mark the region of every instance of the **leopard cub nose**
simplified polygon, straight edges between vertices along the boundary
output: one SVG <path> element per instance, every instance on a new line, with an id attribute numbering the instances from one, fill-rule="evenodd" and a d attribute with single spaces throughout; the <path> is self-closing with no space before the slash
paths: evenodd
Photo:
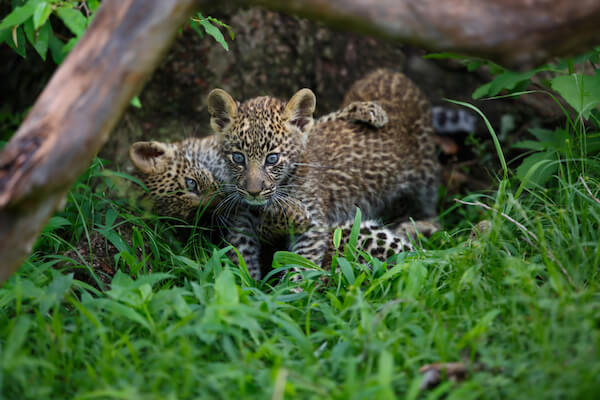
<path id="1" fill-rule="evenodd" d="M 254 196 L 255 197 L 257 196 L 263 191 L 264 187 L 264 183 L 262 180 L 258 179 L 249 179 L 246 183 L 245 187 L 246 191 L 250 196 Z"/>

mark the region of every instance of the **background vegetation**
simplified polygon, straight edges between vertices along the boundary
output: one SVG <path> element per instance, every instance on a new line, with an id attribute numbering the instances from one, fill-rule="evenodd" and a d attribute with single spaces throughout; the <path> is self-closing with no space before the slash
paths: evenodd
<path id="1" fill-rule="evenodd" d="M 5 398 L 150 399 L 202 397 L 227 398 L 430 398 L 594 398 L 600 387 L 600 234 L 600 160 L 598 156 L 600 84 L 597 48 L 584 55 L 521 74 L 486 62 L 447 54 L 434 57 L 452 57 L 470 69 L 487 68 L 495 78 L 474 93 L 474 97 L 523 96 L 532 78 L 543 85 L 540 89 L 564 109 L 564 119 L 550 126 L 535 126 L 509 147 L 496 126 L 486 123 L 494 152 L 495 190 L 459 195 L 459 204 L 448 195 L 442 199 L 441 218 L 445 229 L 429 240 L 420 239 L 418 251 L 396 255 L 386 261 L 357 262 L 356 249 L 341 250 L 336 260 L 341 272 L 307 271 L 302 293 L 291 293 L 292 283 L 270 278 L 256 283 L 223 256 L 225 251 L 205 242 L 200 228 L 157 217 L 142 209 L 122 191 L 122 183 L 135 178 L 106 167 L 107 162 L 97 159 L 73 187 L 64 210 L 52 218 L 23 268 L 0 288 L 0 392 Z M 10 45 L 15 33 L 27 39 L 40 56 L 42 29 L 48 30 L 48 48 L 55 32 L 51 24 L 60 19 L 71 30 L 61 14 L 77 13 L 85 20 L 93 17 L 93 2 L 89 2 L 90 16 L 74 2 L 29 1 L 0 23 L 0 38 Z M 431 391 L 421 391 L 420 367 L 426 363 L 462 361 L 470 368 L 469 378 L 459 384 L 447 381 Z M 278 253 L 274 263 L 275 272 L 305 261 L 290 253 Z M 23 115 L 8 112 L 2 119 L 6 139 L 13 132 Z M 491 221 L 491 230 L 471 231 L 482 220 Z M 317 276 L 330 275 L 331 283 L 323 286 Z M 24 17 L 23 9 L 32 3 L 33 14 Z M 508 151 L 519 156 L 506 160 Z"/>

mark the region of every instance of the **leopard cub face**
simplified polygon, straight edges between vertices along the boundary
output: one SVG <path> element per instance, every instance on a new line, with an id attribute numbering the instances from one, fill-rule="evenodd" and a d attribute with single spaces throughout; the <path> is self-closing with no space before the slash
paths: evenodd
<path id="1" fill-rule="evenodd" d="M 237 199 L 251 205 L 264 206 L 270 201 L 277 201 L 279 191 L 286 189 L 281 184 L 299 160 L 304 149 L 307 135 L 313 124 L 313 115 L 316 101 L 313 92 L 308 89 L 299 90 L 286 104 L 277 99 L 269 97 L 259 97 L 248 100 L 240 105 L 224 90 L 215 89 L 208 96 L 208 109 L 211 116 L 211 126 L 218 136 L 221 146 L 221 153 L 226 161 L 229 180 L 233 185 L 232 192 Z"/>
<path id="2" fill-rule="evenodd" d="M 130 146 L 129 156 L 143 182 L 148 188 L 150 197 L 158 214 L 179 218 L 192 219 L 198 207 L 213 208 L 218 202 L 220 187 L 209 170 L 198 164 L 194 154 L 197 141 L 192 138 L 181 142 L 171 144 L 158 142 L 137 142 Z"/>

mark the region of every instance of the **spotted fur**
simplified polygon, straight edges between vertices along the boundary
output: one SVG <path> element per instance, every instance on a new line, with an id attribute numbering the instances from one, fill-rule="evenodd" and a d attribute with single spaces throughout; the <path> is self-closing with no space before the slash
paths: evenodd
<path id="1" fill-rule="evenodd" d="M 170 144 L 159 142 L 137 142 L 130 146 L 129 153 L 130 159 L 137 170 L 138 174 L 148 189 L 156 211 L 159 215 L 163 215 L 185 219 L 192 220 L 198 208 L 202 207 L 212 212 L 222 199 L 222 185 L 224 181 L 226 165 L 216 151 L 218 146 L 214 136 L 201 139 L 193 138 Z"/>
<path id="2" fill-rule="evenodd" d="M 358 205 L 367 218 L 382 218 L 393 221 L 409 218 L 434 218 L 437 196 L 439 167 L 432 137 L 431 107 L 422 92 L 402 74 L 385 70 L 377 70 L 353 85 L 344 100 L 346 106 L 358 101 L 373 101 L 382 106 L 388 117 L 388 123 L 377 131 L 372 127 L 341 120 L 333 120 L 315 124 L 311 118 L 316 104 L 314 94 L 308 89 L 301 89 L 286 103 L 272 97 L 260 97 L 249 100 L 239 105 L 224 91 L 217 89 L 209 94 L 209 111 L 211 115 L 211 125 L 219 137 L 222 154 L 227 164 L 228 181 L 232 184 L 232 198 L 256 208 L 256 212 L 263 215 L 283 204 L 296 202 L 306 207 L 311 218 L 307 231 L 297 236 L 293 250 L 318 264 L 323 262 L 327 252 L 330 227 L 342 224 L 352 219 Z M 271 163 L 268 158 L 277 154 L 277 162 Z"/>
<path id="3" fill-rule="evenodd" d="M 149 190 L 149 195 L 158 214 L 186 219 L 193 223 L 198 207 L 202 207 L 207 218 L 202 222 L 213 224 L 215 214 L 220 217 L 228 216 L 231 210 L 226 207 L 218 207 L 220 201 L 226 198 L 223 188 L 226 180 L 226 164 L 220 154 L 216 135 L 203 138 L 192 138 L 170 144 L 158 142 L 138 142 L 132 145 L 129 152 L 130 158 L 140 177 Z M 310 224 L 309 212 L 297 202 L 289 202 L 277 208 L 271 208 L 258 219 L 251 209 L 243 207 L 235 209 L 237 221 L 247 221 L 246 230 L 243 224 L 239 224 L 227 232 L 226 240 L 235 244 L 246 257 L 251 274 L 256 278 L 261 277 L 252 260 L 259 257 L 260 238 L 273 241 L 289 233 L 291 227 L 296 232 L 304 232 Z M 381 126 L 387 122 L 387 115 L 379 105 L 369 102 L 358 102 L 321 118 L 318 122 L 345 119 L 366 124 Z M 366 244 L 364 251 L 380 254 L 373 241 L 368 241 L 370 236 L 360 233 L 358 242 Z M 404 238 L 394 238 L 395 233 L 379 226 L 380 231 L 390 236 L 390 240 L 406 244 L 410 242 Z M 369 226 L 372 231 L 376 227 L 376 222 L 364 221 L 360 227 Z M 351 227 L 351 222 L 340 226 L 346 234 Z"/>

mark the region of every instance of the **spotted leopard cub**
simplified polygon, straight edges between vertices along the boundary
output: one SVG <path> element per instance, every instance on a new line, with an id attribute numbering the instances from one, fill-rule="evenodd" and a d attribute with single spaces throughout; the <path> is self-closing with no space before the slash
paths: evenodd
<path id="1" fill-rule="evenodd" d="M 412 217 L 416 220 L 434 218 L 437 197 L 439 168 L 432 135 L 431 108 L 423 93 L 403 74 L 386 70 L 377 70 L 353 85 L 343 103 L 347 106 L 357 101 L 377 102 L 387 113 L 388 121 L 382 128 L 375 130 L 370 127 L 341 120 L 334 120 L 315 124 L 312 116 L 317 102 L 314 95 L 309 89 L 301 89 L 286 103 L 271 97 L 258 97 L 239 104 L 223 90 L 214 89 L 209 96 L 208 103 L 212 127 L 219 137 L 221 153 L 226 162 L 227 178 L 230 183 L 230 195 L 254 208 L 259 215 L 266 215 L 286 203 L 295 202 L 304 205 L 309 213 L 310 223 L 306 231 L 297 236 L 292 250 L 320 265 L 326 258 L 330 228 L 352 220 L 358 205 L 367 218 L 382 218 L 390 222 Z M 247 227 L 248 221 L 240 218 L 236 223 Z"/>
<path id="2" fill-rule="evenodd" d="M 136 142 L 130 146 L 129 156 L 141 179 L 148 189 L 150 199 L 157 214 L 193 221 L 199 207 L 204 209 L 207 214 L 212 213 L 223 198 L 222 186 L 225 174 L 225 165 L 217 151 L 217 144 L 213 136 L 203 139 L 192 138 L 174 143 L 165 143 L 153 141 Z"/>

